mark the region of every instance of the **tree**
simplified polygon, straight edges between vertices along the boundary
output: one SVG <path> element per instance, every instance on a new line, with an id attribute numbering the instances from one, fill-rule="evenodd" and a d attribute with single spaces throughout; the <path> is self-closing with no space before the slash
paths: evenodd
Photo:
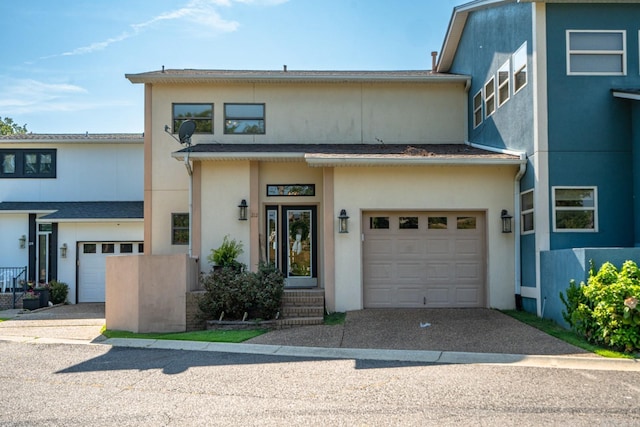
<path id="1" fill-rule="evenodd" d="M 19 126 L 16 122 L 15 124 L 12 118 L 6 117 L 3 120 L 0 116 L 0 135 L 23 134 L 27 133 L 26 124 Z"/>

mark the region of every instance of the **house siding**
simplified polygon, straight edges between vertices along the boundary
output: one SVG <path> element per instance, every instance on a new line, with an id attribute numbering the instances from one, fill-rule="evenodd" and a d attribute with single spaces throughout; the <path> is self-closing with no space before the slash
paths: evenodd
<path id="1" fill-rule="evenodd" d="M 632 111 L 628 101 L 614 98 L 610 89 L 636 87 L 640 84 L 638 69 L 638 6 L 629 4 L 547 4 L 547 14 L 549 169 L 549 186 L 596 186 L 598 193 L 598 232 L 589 233 L 553 232 L 553 224 L 551 220 L 550 250 L 581 247 L 634 246 L 634 236 L 632 228 L 634 223 L 632 141 Z M 626 30 L 626 52 L 627 76 L 567 76 L 566 31 L 579 29 L 600 30 Z M 553 207 L 550 202 L 549 216 L 553 217 Z"/>

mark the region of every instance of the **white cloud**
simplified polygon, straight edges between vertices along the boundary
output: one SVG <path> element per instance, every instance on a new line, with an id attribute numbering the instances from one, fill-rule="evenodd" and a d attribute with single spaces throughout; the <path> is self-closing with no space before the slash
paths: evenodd
<path id="1" fill-rule="evenodd" d="M 74 111 L 78 110 L 78 103 L 69 101 L 75 96 L 87 93 L 87 90 L 79 86 L 63 83 L 47 83 L 31 79 L 2 79 L 2 84 L 0 87 L 0 109 L 7 115 L 15 115 L 44 111 Z M 82 109 L 92 108 L 85 105 Z"/>
<path id="2" fill-rule="evenodd" d="M 116 37 L 109 38 L 103 41 L 96 42 L 59 54 L 41 57 L 40 59 L 46 59 L 56 57 L 82 55 L 102 50 L 115 43 L 121 42 L 135 36 L 141 32 L 163 21 L 182 21 L 203 26 L 214 32 L 235 32 L 241 24 L 237 21 L 224 19 L 219 12 L 220 7 L 231 7 L 234 3 L 263 6 L 274 6 L 285 3 L 290 0 L 190 0 L 184 7 L 158 15 L 144 22 L 131 24 L 132 31 L 126 31 Z"/>

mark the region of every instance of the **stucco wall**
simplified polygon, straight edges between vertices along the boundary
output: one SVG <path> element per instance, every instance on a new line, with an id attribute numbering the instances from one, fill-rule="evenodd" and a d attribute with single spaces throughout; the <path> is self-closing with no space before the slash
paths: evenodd
<path id="1" fill-rule="evenodd" d="M 361 212 L 371 210 L 464 210 L 484 211 L 486 215 L 487 292 L 486 299 L 488 308 L 514 308 L 514 267 L 513 234 L 502 234 L 500 215 L 502 208 L 513 212 L 513 178 L 516 172 L 515 167 L 470 167 L 410 167 L 338 168 L 334 169 L 335 191 L 335 210 L 346 209 L 350 217 L 348 234 L 337 235 L 335 241 L 335 271 L 337 311 L 357 310 L 363 307 L 362 269 Z"/>
<path id="2" fill-rule="evenodd" d="M 177 332 L 186 330 L 186 293 L 195 287 L 193 282 L 197 279 L 197 261 L 184 255 L 153 256 L 145 255 L 128 256 L 113 256 L 107 258 L 105 314 L 107 329 L 122 330 L 137 332 Z"/>

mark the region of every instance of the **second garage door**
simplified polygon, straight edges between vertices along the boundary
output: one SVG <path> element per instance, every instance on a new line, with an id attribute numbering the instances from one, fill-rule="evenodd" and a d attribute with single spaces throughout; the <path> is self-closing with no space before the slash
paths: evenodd
<path id="1" fill-rule="evenodd" d="M 420 307 L 432 308 L 443 307 L 483 307 L 485 298 L 485 230 L 483 212 L 365 212 L 363 216 L 363 235 L 364 304 L 365 308 Z"/>

